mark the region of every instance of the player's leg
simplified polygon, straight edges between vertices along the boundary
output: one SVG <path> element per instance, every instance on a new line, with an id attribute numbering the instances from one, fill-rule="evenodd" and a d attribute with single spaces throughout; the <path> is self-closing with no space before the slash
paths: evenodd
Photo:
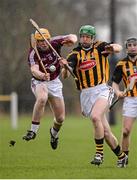
<path id="1" fill-rule="evenodd" d="M 123 117 L 123 123 L 122 130 L 121 141 L 122 149 L 128 157 L 129 154 L 129 150 L 130 140 L 130 136 L 131 132 L 135 119 L 136 118 L 127 117 Z M 128 165 L 128 160 L 127 163 Z"/>
<path id="2" fill-rule="evenodd" d="M 32 119 L 31 128 L 23 138 L 24 139 L 27 141 L 28 141 L 35 138 L 40 125 L 40 120 L 44 112 L 45 105 L 47 101 L 48 97 L 48 91 L 46 87 L 43 83 L 38 83 L 40 84 L 37 84 L 33 90 L 34 96 L 35 94 L 36 99 L 33 110 Z"/>
<path id="3" fill-rule="evenodd" d="M 118 144 L 118 140 L 117 139 L 112 132 L 110 126 L 106 117 L 106 115 L 104 115 L 104 117 L 102 119 L 102 123 L 104 127 L 104 134 L 105 140 L 107 143 L 111 148 L 111 149 L 115 149 Z"/>
<path id="4" fill-rule="evenodd" d="M 137 116 L 137 97 L 126 97 L 124 98 L 123 109 L 123 119 L 122 130 L 121 137 L 122 143 L 121 143 L 123 151 L 128 155 L 129 155 L 129 150 L 130 140 L 130 136 L 134 122 Z M 128 160 L 127 163 L 128 165 Z"/>
<path id="5" fill-rule="evenodd" d="M 95 103 L 92 110 L 91 115 L 91 119 L 93 124 L 94 130 L 94 136 L 96 147 L 96 152 L 94 158 L 91 162 L 91 164 L 95 164 L 95 165 L 97 164 L 98 165 L 102 163 L 103 159 L 103 153 L 104 137 L 104 128 L 102 122 L 102 117 L 103 117 L 107 107 L 107 100 L 104 98 L 99 98 Z"/>
<path id="6" fill-rule="evenodd" d="M 117 138 L 116 138 L 112 132 L 109 124 L 106 118 L 106 117 L 105 115 L 103 119 L 102 117 L 102 121 L 104 128 L 104 134 L 105 140 L 114 153 L 118 158 L 117 165 L 117 167 L 125 167 L 127 159 L 127 157 L 123 151 L 122 151 L 120 146 L 119 146 Z"/>
<path id="7" fill-rule="evenodd" d="M 52 128 L 50 129 L 51 139 L 50 143 L 52 148 L 55 149 L 57 148 L 58 142 L 58 134 L 62 125 L 63 122 L 65 118 L 65 109 L 64 100 L 63 98 L 55 97 L 50 97 L 49 100 L 50 106 L 53 112 L 54 116 L 54 123 Z"/>

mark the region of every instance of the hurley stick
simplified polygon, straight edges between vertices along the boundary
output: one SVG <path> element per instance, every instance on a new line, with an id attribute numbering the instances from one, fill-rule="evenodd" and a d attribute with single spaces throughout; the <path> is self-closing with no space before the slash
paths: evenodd
<path id="1" fill-rule="evenodd" d="M 136 80 L 137 79 L 133 77 L 130 82 L 126 89 L 124 91 L 124 96 L 128 91 L 132 90 Z M 111 110 L 114 106 L 121 98 L 117 97 L 114 101 L 109 108 Z"/>
<path id="2" fill-rule="evenodd" d="M 46 68 L 45 67 L 42 61 L 38 51 L 37 48 L 36 39 L 35 41 L 34 34 L 31 34 L 31 45 L 35 52 L 37 56 L 41 66 L 45 74 L 47 74 Z"/>

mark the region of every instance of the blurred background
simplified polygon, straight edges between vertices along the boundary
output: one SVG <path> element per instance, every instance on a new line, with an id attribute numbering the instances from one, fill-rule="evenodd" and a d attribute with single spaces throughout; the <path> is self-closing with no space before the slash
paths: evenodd
<path id="1" fill-rule="evenodd" d="M 81 25 L 88 24 L 95 26 L 97 31 L 97 39 L 98 39 L 110 42 L 116 42 L 124 46 L 124 42 L 128 37 L 135 36 L 136 38 L 137 16 L 137 0 L 84 0 L 13 0 L 0 0 L 0 24 L 1 22 L 0 31 L 0 79 L 0 95 L 9 95 L 13 92 L 16 92 L 18 96 L 18 106 L 19 114 L 31 113 L 35 99 L 30 88 L 30 82 L 31 76 L 27 60 L 29 45 L 30 34 L 34 31 L 34 29 L 28 20 L 31 18 L 37 22 L 40 27 L 44 27 L 48 29 L 52 36 L 61 35 L 72 33 L 78 34 L 79 29 Z M 63 91 L 65 97 L 66 113 L 80 113 L 79 100 L 79 92 L 75 88 L 75 84 L 72 78 L 63 81 L 64 87 Z M 0 101 L 0 114 L 6 113 L 10 111 L 10 101 Z M 124 50 L 119 55 L 111 57 L 110 56 L 111 74 L 118 59 L 124 55 Z M 63 48 L 62 54 L 65 58 L 69 51 L 70 52 L 72 48 Z M 112 112 L 111 116 L 113 116 L 115 112 Z M 120 102 L 118 106 L 121 106 Z"/>

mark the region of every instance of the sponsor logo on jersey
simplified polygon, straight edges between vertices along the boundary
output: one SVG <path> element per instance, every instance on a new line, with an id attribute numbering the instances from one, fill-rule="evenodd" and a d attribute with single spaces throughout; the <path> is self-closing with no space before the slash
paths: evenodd
<path id="1" fill-rule="evenodd" d="M 137 73 L 135 73 L 130 76 L 132 78 L 133 77 L 137 77 Z"/>
<path id="2" fill-rule="evenodd" d="M 94 67 L 95 65 L 96 67 L 96 61 L 94 60 L 87 60 L 83 62 L 79 65 L 79 69 L 82 70 L 88 70 Z"/>
<path id="3" fill-rule="evenodd" d="M 129 80 L 130 82 L 132 78 L 135 78 L 136 83 L 137 81 L 137 73 L 135 73 L 131 75 L 130 75 Z"/>

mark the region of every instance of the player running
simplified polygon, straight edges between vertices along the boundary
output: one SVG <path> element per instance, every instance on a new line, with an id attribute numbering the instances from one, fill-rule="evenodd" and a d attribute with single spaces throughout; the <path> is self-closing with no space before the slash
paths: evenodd
<path id="1" fill-rule="evenodd" d="M 122 140 L 122 150 L 128 155 L 129 155 L 130 141 L 131 132 L 136 118 L 137 118 L 137 38 L 133 37 L 128 39 L 127 39 L 125 44 L 126 48 L 126 55 L 123 59 L 119 60 L 114 71 L 114 73 L 112 79 L 113 82 L 112 85 L 114 89 L 117 96 L 117 97 L 122 98 L 124 97 L 123 110 L 123 118 L 121 138 Z M 133 78 L 135 79 L 135 83 L 133 85 L 133 89 L 129 91 L 126 95 L 126 98 L 124 92 L 120 90 L 119 85 L 122 79 L 126 88 L 127 88 Z"/>
<path id="2" fill-rule="evenodd" d="M 27 141 L 34 139 L 35 139 L 36 136 L 40 125 L 40 120 L 44 112 L 45 106 L 48 101 L 49 103 L 51 108 L 54 116 L 54 121 L 53 125 L 50 129 L 50 134 L 51 138 L 50 143 L 52 148 L 56 150 L 58 143 L 58 134 L 63 123 L 65 118 L 65 108 L 63 96 L 62 91 L 62 84 L 59 78 L 60 72 L 63 65 L 67 64 L 67 62 L 64 58 L 58 59 L 57 55 L 56 55 L 44 40 L 42 36 L 36 31 L 34 35 L 35 40 L 36 38 L 37 48 L 43 63 L 47 72 L 46 75 L 44 72 L 42 67 L 41 66 L 36 53 L 35 53 L 34 49 L 30 48 L 28 59 L 29 67 L 30 65 L 30 70 L 32 75 L 31 84 L 31 88 L 36 98 L 36 101 L 34 105 L 30 131 L 29 129 L 24 137 L 23 135 L 23 139 Z M 61 48 L 65 45 L 70 46 L 74 44 L 77 40 L 77 36 L 73 34 L 66 35 L 62 36 L 58 36 L 51 38 L 51 36 L 48 30 L 44 28 L 41 28 L 40 30 L 44 36 L 51 44 L 58 54 L 60 54 Z"/>
<path id="3" fill-rule="evenodd" d="M 118 44 L 114 44 L 95 40 L 96 31 L 94 27 L 90 25 L 84 25 L 79 29 L 80 40 L 79 45 L 69 54 L 67 59 L 69 63 L 72 68 L 74 73 L 78 79 L 76 82 L 77 89 L 80 90 L 80 98 L 82 114 L 85 116 L 90 118 L 93 124 L 94 132 L 94 139 L 96 147 L 94 158 L 91 160 L 91 164 L 98 165 L 103 164 L 104 151 L 103 153 L 104 139 L 118 158 L 117 163 L 117 167 L 125 167 L 126 161 L 126 155 L 121 149 L 116 138 L 112 132 L 106 117 L 106 115 L 108 108 L 111 103 L 114 94 L 112 88 L 108 86 L 107 81 L 108 83 L 109 77 L 109 66 L 108 55 L 112 53 L 118 53 L 123 48 Z M 69 72 L 64 68 L 62 76 L 65 78 L 69 76 Z"/>

